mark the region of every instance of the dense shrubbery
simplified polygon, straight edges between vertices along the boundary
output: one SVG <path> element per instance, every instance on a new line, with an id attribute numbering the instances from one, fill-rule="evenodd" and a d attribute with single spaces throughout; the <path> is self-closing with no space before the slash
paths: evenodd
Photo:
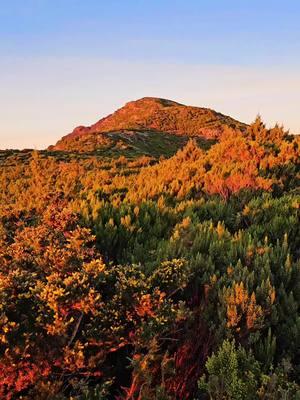
<path id="1" fill-rule="evenodd" d="M 193 141 L 171 158 L 154 163 L 151 157 L 113 159 L 88 155 L 76 158 L 60 153 L 34 153 L 26 160 L 10 155 L 3 161 L 0 176 L 1 189 L 0 236 L 0 397 L 4 399 L 179 399 L 297 399 L 300 395 L 300 354 L 299 169 L 299 139 L 289 136 L 279 127 L 267 131 L 259 119 L 243 135 L 226 131 L 220 142 L 206 151 L 199 149 Z"/>

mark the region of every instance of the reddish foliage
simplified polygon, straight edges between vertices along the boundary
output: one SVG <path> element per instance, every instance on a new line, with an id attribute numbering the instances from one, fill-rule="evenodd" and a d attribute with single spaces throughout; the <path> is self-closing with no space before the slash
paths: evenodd
<path id="1" fill-rule="evenodd" d="M 32 363 L 28 361 L 20 361 L 17 365 L 9 363 L 9 364 L 0 363 L 0 374 L 1 378 L 0 387 L 0 395 L 1 399 L 9 400 L 13 398 L 17 394 L 27 389 L 34 384 L 42 377 L 46 377 L 50 374 L 51 370 L 50 364 L 46 360 L 39 362 L 39 365 Z"/>

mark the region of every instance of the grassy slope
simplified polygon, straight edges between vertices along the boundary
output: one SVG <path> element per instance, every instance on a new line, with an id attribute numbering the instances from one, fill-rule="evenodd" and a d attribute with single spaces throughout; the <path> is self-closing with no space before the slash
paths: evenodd
<path id="1" fill-rule="evenodd" d="M 210 109 L 197 107 L 187 106 L 167 100 L 155 98 L 144 98 L 136 101 L 130 102 L 123 107 L 112 114 L 87 127 L 82 126 L 75 128 L 73 132 L 65 136 L 57 142 L 55 146 L 50 146 L 51 149 L 62 150 L 91 151 L 105 146 L 109 147 L 111 140 L 118 136 L 117 132 L 125 141 L 129 142 L 132 135 L 139 135 L 136 141 L 141 141 L 143 137 L 150 132 L 159 134 L 158 139 L 165 141 L 161 134 L 175 135 L 184 137 L 183 142 L 189 137 L 196 137 L 210 139 L 218 139 L 226 128 L 230 128 L 243 131 L 247 126 L 239 121 Z M 176 142 L 174 136 L 171 140 L 172 143 Z M 155 138 L 151 137 L 151 141 Z"/>
<path id="2" fill-rule="evenodd" d="M 47 157 L 52 156 L 60 160 L 82 159 L 91 157 L 110 158 L 116 158 L 123 156 L 129 159 L 134 159 L 143 156 L 148 156 L 158 160 L 162 156 L 167 158 L 173 155 L 186 144 L 189 139 L 187 136 L 179 136 L 171 134 L 160 133 L 153 131 L 145 132 L 112 132 L 108 134 L 109 140 L 98 147 L 97 149 L 88 151 L 79 151 L 79 149 L 75 144 L 73 149 L 69 151 L 57 150 L 43 150 L 39 151 L 40 155 Z M 5 150 L 0 152 L 0 165 L 5 163 L 14 164 L 18 162 L 27 162 L 30 157 L 32 150 Z M 209 148 L 216 141 L 203 139 L 198 137 L 196 139 L 199 146 L 204 149 Z M 88 137 L 83 150 L 89 148 L 93 148 L 93 143 L 89 143 Z"/>

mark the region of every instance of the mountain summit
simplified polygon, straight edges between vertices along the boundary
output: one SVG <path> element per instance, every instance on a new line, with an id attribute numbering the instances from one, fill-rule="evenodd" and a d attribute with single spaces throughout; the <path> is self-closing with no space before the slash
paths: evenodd
<path id="1" fill-rule="evenodd" d="M 217 139 L 222 133 L 226 127 L 243 130 L 246 128 L 246 125 L 230 117 L 210 109 L 185 105 L 166 99 L 151 97 L 145 97 L 138 100 L 129 102 L 124 106 L 110 115 L 101 119 L 90 127 L 80 126 L 74 129 L 72 133 L 68 134 L 58 141 L 56 145 L 50 148 L 57 150 L 67 150 L 77 148 L 80 143 L 92 143 L 96 149 L 98 144 L 102 144 L 105 139 L 102 133 L 123 132 L 145 132 L 150 131 L 190 137 L 201 137 L 209 139 Z"/>

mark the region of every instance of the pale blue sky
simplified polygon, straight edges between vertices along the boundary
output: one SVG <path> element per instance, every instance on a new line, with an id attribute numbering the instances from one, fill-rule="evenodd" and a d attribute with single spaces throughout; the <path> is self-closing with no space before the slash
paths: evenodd
<path id="1" fill-rule="evenodd" d="M 0 148 L 15 147 L 45 147 L 73 129 L 76 125 L 92 123 L 130 100 L 145 96 L 156 96 L 169 98 L 188 104 L 210 107 L 249 123 L 259 111 L 268 125 L 278 121 L 294 132 L 300 133 L 300 26 L 300 2 L 296 0 L 250 0 L 109 0 L 0 0 Z"/>

